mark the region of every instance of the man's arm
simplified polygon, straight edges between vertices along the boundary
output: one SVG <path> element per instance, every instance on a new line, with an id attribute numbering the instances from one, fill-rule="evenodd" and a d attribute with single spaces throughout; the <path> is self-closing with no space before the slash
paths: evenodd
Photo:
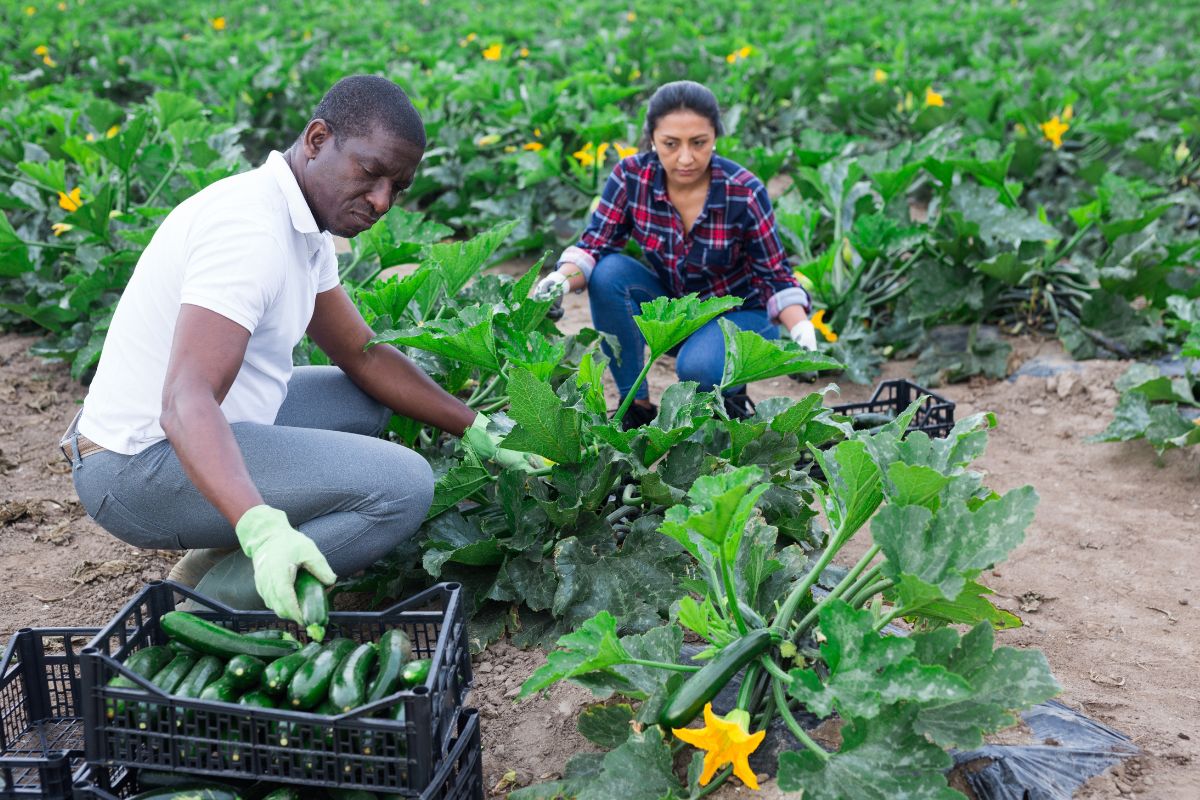
<path id="1" fill-rule="evenodd" d="M 189 479 L 232 525 L 236 525 L 246 511 L 264 501 L 251 480 L 240 450 L 220 406 L 241 368 L 250 334 L 244 327 L 213 311 L 186 303 L 180 306 L 163 391 L 163 407 L 160 424 L 177 455 Z"/>
<path id="2" fill-rule="evenodd" d="M 445 391 L 415 364 L 392 345 L 383 344 L 363 349 L 374 334 L 342 287 L 336 287 L 317 295 L 314 312 L 307 331 L 308 335 L 359 388 L 397 413 L 436 427 L 459 437 L 474 421 L 476 412 Z"/>

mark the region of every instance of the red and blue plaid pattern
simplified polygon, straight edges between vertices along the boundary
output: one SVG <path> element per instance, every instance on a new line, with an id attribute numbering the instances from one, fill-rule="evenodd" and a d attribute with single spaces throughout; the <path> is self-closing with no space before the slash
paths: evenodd
<path id="1" fill-rule="evenodd" d="M 667 197 L 664 171 L 655 153 L 647 152 L 624 158 L 614 169 L 603 190 L 600 202 L 578 244 L 568 249 L 559 261 L 577 263 L 589 277 L 592 266 L 607 254 L 621 251 L 630 236 L 642 247 L 644 259 L 674 297 L 696 292 L 701 298 L 730 295 L 745 298 L 742 308 L 766 309 L 774 320 L 780 308 L 799 303 L 809 310 L 810 303 L 787 264 L 766 187 L 755 175 L 734 162 L 714 154 L 711 161 L 711 181 L 707 200 L 691 231 L 685 234 L 680 216 Z M 787 299 L 774 297 L 788 290 Z"/>

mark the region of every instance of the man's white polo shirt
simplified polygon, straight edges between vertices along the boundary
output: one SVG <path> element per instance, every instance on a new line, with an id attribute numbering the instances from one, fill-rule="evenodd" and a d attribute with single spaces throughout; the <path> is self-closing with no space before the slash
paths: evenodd
<path id="1" fill-rule="evenodd" d="M 117 453 L 134 454 L 166 437 L 159 423 L 165 375 L 180 306 L 185 303 L 207 308 L 246 328 L 251 334 L 242 367 L 221 406 L 227 421 L 272 424 L 284 399 L 292 369 L 292 352 L 310 322 L 317 293 L 337 287 L 339 278 L 331 235 L 320 231 L 289 166 L 279 152 L 272 152 L 261 168 L 221 180 L 182 203 L 168 215 L 141 256 L 130 281 L 117 306 L 79 424 L 80 434 Z"/>

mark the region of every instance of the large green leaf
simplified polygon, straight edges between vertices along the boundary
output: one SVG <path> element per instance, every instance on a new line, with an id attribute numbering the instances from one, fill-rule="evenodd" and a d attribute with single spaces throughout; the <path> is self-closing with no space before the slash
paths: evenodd
<path id="1" fill-rule="evenodd" d="M 540 380 L 524 368 L 514 367 L 508 373 L 509 414 L 518 424 L 502 445 L 509 449 L 537 454 L 559 463 L 576 464 L 582 459 L 581 432 L 583 419 L 577 410 L 565 407 L 550 385 Z"/>
<path id="2" fill-rule="evenodd" d="M 686 792 L 674 774 L 671 747 L 662 738 L 661 730 L 656 726 L 651 726 L 640 732 L 632 733 L 622 745 L 603 756 L 599 773 L 584 785 L 578 786 L 576 800 L 672 800 L 686 797 Z"/>
<path id="3" fill-rule="evenodd" d="M 964 700 L 971 695 L 971 688 L 966 681 L 940 666 L 923 664 L 911 656 L 915 645 L 907 638 L 882 636 L 874 630 L 874 619 L 869 611 L 856 611 L 839 599 L 824 605 L 819 616 L 820 630 L 826 640 L 819 648 L 830 673 L 824 681 L 812 670 L 793 670 L 790 693 L 811 711 L 823 717 L 837 710 L 843 717 L 870 718 L 879 715 L 885 707 L 899 703 L 933 703 L 942 704 Z"/>
<path id="4" fill-rule="evenodd" d="M 726 318 L 718 321 L 725 339 L 725 356 L 724 371 L 720 389 L 740 386 L 748 383 L 800 372 L 810 372 L 839 368 L 841 364 L 828 355 L 806 350 L 792 342 L 767 340 L 755 331 L 743 331 Z"/>
<path id="5" fill-rule="evenodd" d="M 582 735 L 594 744 L 607 749 L 614 749 L 624 743 L 629 737 L 632 731 L 631 724 L 634 718 L 634 712 L 630 705 L 621 703 L 609 705 L 599 704 L 591 706 L 580 713 L 577 722 L 577 728 Z"/>
<path id="6" fill-rule="evenodd" d="M 695 555 L 697 543 L 693 543 L 693 534 L 697 534 L 724 552 L 731 561 L 735 557 L 748 520 L 759 498 L 769 486 L 763 482 L 763 472 L 756 467 L 743 467 L 735 470 L 699 477 L 687 494 L 692 506 L 678 505 L 668 509 L 660 531 L 677 541 Z"/>
<path id="7" fill-rule="evenodd" d="M 498 225 L 485 232 L 466 241 L 431 245 L 428 258 L 442 276 L 447 296 L 453 298 L 481 271 L 496 250 L 511 233 L 518 223 L 515 219 Z"/>
<path id="8" fill-rule="evenodd" d="M 685 340 L 714 318 L 741 305 L 743 300 L 737 297 L 711 297 L 701 302 L 694 293 L 678 298 L 660 297 L 641 306 L 641 313 L 633 318 L 650 348 L 651 360 L 658 358 Z"/>
<path id="9" fill-rule="evenodd" d="M 831 526 L 842 537 L 850 536 L 865 524 L 883 500 L 880 469 L 868 453 L 867 446 L 863 441 L 856 439 L 841 442 L 830 451 L 813 450 L 814 456 L 821 467 L 828 483 L 828 488 L 824 505 Z"/>
<path id="10" fill-rule="evenodd" d="M 425 323 L 421 326 L 402 330 L 389 330 L 375 336 L 369 343 L 386 343 L 409 346 L 435 353 L 459 361 L 494 371 L 500 370 L 492 324 L 493 309 L 475 306 L 463 308 L 458 317 L 447 320 L 433 320 Z"/>
<path id="11" fill-rule="evenodd" d="M 874 719 L 849 721 L 842 727 L 842 746 L 826 760 L 809 751 L 785 752 L 779 756 L 778 786 L 785 792 L 802 792 L 805 800 L 962 800 L 962 795 L 948 787 L 943 773 L 953 764 L 952 757 L 913 730 L 916 709 L 892 708 Z"/>
<path id="12" fill-rule="evenodd" d="M 897 581 L 903 576 L 921 581 L 936 588 L 944 599 L 956 599 L 970 580 L 992 565 L 1004 560 L 1012 549 L 1023 541 L 1026 528 L 1032 521 L 1038 497 L 1032 487 L 1025 486 L 977 505 L 963 498 L 944 497 L 936 513 L 922 506 L 902 506 L 890 504 L 879 510 L 871 523 L 871 535 L 886 557 L 883 574 Z"/>
<path id="13" fill-rule="evenodd" d="M 975 748 L 983 744 L 983 735 L 1015 724 L 1017 720 L 1012 712 L 1046 701 L 1059 693 L 1060 687 L 1053 677 L 1044 654 L 1036 650 L 1022 650 L 1006 647 L 994 649 L 994 634 L 991 625 L 981 623 L 960 638 L 954 629 L 944 628 L 911 636 L 917 658 L 927 665 L 943 667 L 968 681 L 973 691 L 968 699 L 953 703 L 930 705 L 918 710 L 913 730 L 929 737 L 941 747 Z"/>
<path id="14" fill-rule="evenodd" d="M 369 289 L 356 292 L 355 299 L 360 306 L 371 311 L 377 319 L 384 320 L 388 324 L 395 325 L 407 315 L 410 301 L 433 274 L 428 268 L 423 268 L 402 278 L 394 277 L 377 283 Z"/>
<path id="15" fill-rule="evenodd" d="M 462 462 L 454 466 L 438 479 L 435 484 L 434 499 L 426 519 L 435 517 L 473 494 L 491 481 L 492 476 L 471 452 Z"/>
<path id="16" fill-rule="evenodd" d="M 456 510 L 451 510 L 428 522 L 423 528 L 426 536 L 425 551 L 422 562 L 426 571 L 437 578 L 446 562 L 451 562 L 472 566 L 491 566 L 501 564 L 503 556 L 495 537 L 483 532 L 474 519 L 468 519 Z"/>
<path id="17" fill-rule="evenodd" d="M 4 213 L 0 210 L 0 277 L 13 278 L 34 269 L 29 259 L 27 247 L 15 231 Z"/>
<path id="18" fill-rule="evenodd" d="M 609 611 L 601 610 L 581 624 L 578 629 L 559 638 L 556 649 L 547 654 L 547 663 L 535 671 L 522 685 L 519 699 L 549 687 L 558 681 L 590 673 L 603 673 L 608 675 L 615 688 L 631 687 L 631 683 L 614 669 L 615 665 L 627 663 L 631 657 L 622 644 L 617 634 L 617 620 Z"/>
<path id="19" fill-rule="evenodd" d="M 1022 210 L 1009 208 L 999 203 L 994 191 L 969 182 L 961 182 L 950 191 L 950 198 L 954 208 L 960 212 L 965 220 L 978 226 L 979 236 L 990 245 L 999 242 L 1015 245 L 1021 242 L 1033 242 L 1062 239 L 1061 233 L 1051 226 L 1041 221 L 1034 215 Z"/>

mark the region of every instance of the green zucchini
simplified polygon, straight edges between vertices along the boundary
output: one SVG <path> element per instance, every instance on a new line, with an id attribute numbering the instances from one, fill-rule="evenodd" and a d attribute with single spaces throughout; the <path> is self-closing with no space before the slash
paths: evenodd
<path id="1" fill-rule="evenodd" d="M 322 645 L 316 642 L 310 642 L 297 652 L 283 657 L 272 662 L 265 667 L 261 681 L 262 689 L 267 692 L 274 695 L 281 695 L 286 692 L 289 684 L 296 672 L 304 663 L 321 649 Z"/>
<path id="2" fill-rule="evenodd" d="M 317 579 L 305 570 L 299 570 L 294 585 L 301 613 L 301 618 L 306 626 L 306 631 L 312 640 L 319 642 L 324 639 L 326 626 L 328 622 L 329 606 L 325 586 Z"/>
<path id="3" fill-rule="evenodd" d="M 231 658 L 225 666 L 223 674 L 237 689 L 244 690 L 257 686 L 260 682 L 265 670 L 265 663 L 256 657 L 243 654 L 239 654 Z"/>
<path id="4" fill-rule="evenodd" d="M 295 709 L 309 709 L 320 703 L 325 697 L 337 667 L 357 646 L 351 639 L 338 638 L 331 641 L 297 670 L 288 686 L 288 707 Z"/>
<path id="5" fill-rule="evenodd" d="M 379 667 L 367 690 L 366 703 L 373 703 L 400 690 L 403 681 L 402 674 L 404 665 L 411 659 L 412 650 L 408 635 L 401 629 L 393 628 L 384 633 L 378 643 L 379 656 L 378 661 Z"/>
<path id="6" fill-rule="evenodd" d="M 255 689 L 245 693 L 237 699 L 238 704 L 261 708 L 268 708 L 273 709 L 278 707 L 273 698 L 261 690 Z"/>
<path id="7" fill-rule="evenodd" d="M 339 713 L 345 713 L 363 704 L 367 691 L 367 679 L 378 656 L 378 650 L 374 642 L 368 642 L 360 645 L 345 658 L 335 671 L 328 690 L 328 698 Z"/>
<path id="8" fill-rule="evenodd" d="M 246 632 L 242 634 L 251 638 L 272 640 L 287 639 L 295 639 L 286 630 L 275 628 L 266 628 Z"/>
<path id="9" fill-rule="evenodd" d="M 230 788 L 221 784 L 193 783 L 194 784 L 155 788 L 135 795 L 129 800 L 241 800 L 241 796 Z"/>
<path id="10" fill-rule="evenodd" d="M 409 661 L 404 667 L 401 674 L 405 687 L 412 687 L 423 685 L 428 678 L 431 668 L 432 663 L 431 659 L 426 658 Z"/>
<path id="11" fill-rule="evenodd" d="M 170 639 L 167 644 L 168 647 L 177 654 L 189 653 L 195 656 L 200 655 L 195 650 L 184 643 L 175 639 Z"/>
<path id="12" fill-rule="evenodd" d="M 199 695 L 200 700 L 212 700 L 229 703 L 236 703 L 241 692 L 238 688 L 226 675 L 222 675 L 219 679 L 209 684 Z"/>
<path id="13" fill-rule="evenodd" d="M 173 694 L 178 686 L 185 678 L 196 661 L 197 656 L 194 652 L 190 654 L 184 653 L 178 654 L 165 666 L 154 675 L 150 682 L 168 695 Z M 166 708 L 153 703 L 139 703 L 137 707 L 137 726 L 141 731 L 149 728 L 151 714 L 156 710 L 162 712 Z"/>
<path id="14" fill-rule="evenodd" d="M 769 629 L 755 629 L 726 646 L 707 664 L 688 678 L 667 701 L 659 717 L 659 722 L 668 729 L 684 727 L 718 694 L 741 669 L 768 649 L 777 639 L 777 635 Z"/>
<path id="15" fill-rule="evenodd" d="M 179 697 L 192 698 L 199 697 L 204 688 L 217 679 L 222 673 L 223 665 L 220 659 L 211 655 L 204 655 L 198 659 L 182 681 L 177 686 L 174 693 Z"/>
<path id="16" fill-rule="evenodd" d="M 172 660 L 176 654 L 168 646 L 148 646 L 129 655 L 122 666 L 127 670 L 149 681 L 156 674 Z M 106 701 L 106 717 L 111 720 L 120 714 L 124 714 L 126 706 L 124 700 L 118 699 Z M 108 682 L 108 686 L 116 688 L 132 688 L 138 686 L 135 682 L 119 673 Z"/>
<path id="17" fill-rule="evenodd" d="M 164 614 L 159 620 L 161 628 L 170 636 L 201 652 L 228 658 L 241 654 L 255 656 L 267 662 L 296 651 L 301 647 L 298 642 L 285 639 L 262 639 L 241 634 L 196 616 L 188 612 L 174 611 Z"/>

